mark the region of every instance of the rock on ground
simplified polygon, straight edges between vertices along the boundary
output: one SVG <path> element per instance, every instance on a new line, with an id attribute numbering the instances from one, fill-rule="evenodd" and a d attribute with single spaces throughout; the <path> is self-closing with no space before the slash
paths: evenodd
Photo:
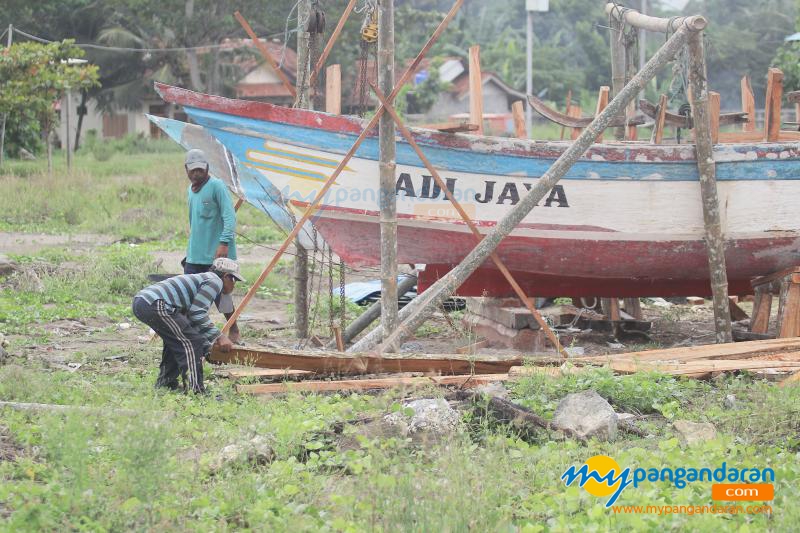
<path id="1" fill-rule="evenodd" d="M 406 409 L 411 408 L 414 412 L 410 417 L 402 412 L 391 413 L 384 417 L 384 422 L 391 426 L 399 426 L 404 435 L 411 436 L 422 433 L 432 436 L 442 436 L 451 434 L 458 429 L 461 419 L 460 415 L 443 399 L 421 399 L 408 402 L 402 406 Z"/>
<path id="2" fill-rule="evenodd" d="M 690 446 L 696 443 L 712 440 L 717 436 L 715 426 L 711 423 L 698 423 L 682 420 L 678 420 L 673 423 L 673 427 L 679 434 L 681 441 L 685 444 Z"/>
<path id="3" fill-rule="evenodd" d="M 222 448 L 212 465 L 212 470 L 218 470 L 230 464 L 243 462 L 263 465 L 271 462 L 276 457 L 269 438 L 262 436 L 256 436 L 249 440 L 239 443 L 231 444 Z"/>
<path id="4" fill-rule="evenodd" d="M 618 426 L 617 415 L 609 403 L 596 392 L 592 390 L 577 393 L 569 394 L 560 402 L 554 413 L 553 424 L 560 429 L 569 429 L 574 431 L 579 435 L 585 438 L 593 437 L 603 440 L 615 440 Z"/>

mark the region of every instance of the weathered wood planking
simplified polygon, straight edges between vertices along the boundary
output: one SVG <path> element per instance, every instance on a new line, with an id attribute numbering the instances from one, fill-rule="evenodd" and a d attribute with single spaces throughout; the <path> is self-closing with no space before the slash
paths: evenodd
<path id="1" fill-rule="evenodd" d="M 248 365 L 261 368 L 304 370 L 324 374 L 357 374 L 422 372 L 448 374 L 465 374 L 473 372 L 485 374 L 506 373 L 510 367 L 522 364 L 522 357 L 509 357 L 481 355 L 477 356 L 460 355 L 390 354 L 379 356 L 368 354 L 345 354 L 337 352 L 304 352 L 285 349 L 255 349 L 235 348 L 226 354 L 216 350 L 211 352 L 211 359 L 216 362 Z"/>
<path id="2" fill-rule="evenodd" d="M 354 391 L 388 389 L 406 387 L 437 386 L 455 386 L 461 388 L 471 388 L 490 383 L 509 380 L 508 374 L 483 375 L 477 374 L 475 375 L 437 376 L 425 377 L 399 377 L 353 380 L 317 381 L 303 381 L 295 383 L 244 385 L 236 386 L 237 392 L 258 395 L 282 394 L 301 391 L 318 392 Z"/>

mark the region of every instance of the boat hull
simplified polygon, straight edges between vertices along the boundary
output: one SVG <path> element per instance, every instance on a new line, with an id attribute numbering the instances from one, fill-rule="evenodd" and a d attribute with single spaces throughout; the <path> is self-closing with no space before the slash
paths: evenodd
<path id="1" fill-rule="evenodd" d="M 497 253 L 529 294 L 540 296 L 577 295 L 621 296 L 706 294 L 710 292 L 700 193 L 693 147 L 625 143 L 593 146 L 500 245 Z M 182 104 L 190 118 L 231 151 L 241 164 L 273 185 L 298 213 L 307 207 L 364 126 L 357 119 L 209 96 L 162 86 L 158 89 L 168 101 Z M 750 278 L 800 264 L 800 219 L 791 200 L 800 194 L 800 143 L 762 143 L 715 146 L 721 216 L 726 240 L 726 257 L 731 293 L 748 292 Z M 413 134 L 456 197 L 484 234 L 489 231 L 535 184 L 568 144 L 441 134 L 417 130 Z M 419 278 L 422 290 L 458 263 L 474 248 L 476 241 L 406 142 L 398 142 L 397 163 L 398 261 L 429 265 Z M 313 223 L 336 253 L 353 266 L 380 265 L 377 137 L 371 133 L 345 168 L 314 214 Z M 489 260 L 458 291 L 466 295 L 510 295 L 513 291 Z"/>

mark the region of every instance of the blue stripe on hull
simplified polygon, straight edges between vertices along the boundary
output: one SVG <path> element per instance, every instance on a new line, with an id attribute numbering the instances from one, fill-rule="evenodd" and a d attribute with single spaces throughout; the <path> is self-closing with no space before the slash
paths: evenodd
<path id="1" fill-rule="evenodd" d="M 185 106 L 186 113 L 197 123 L 214 130 L 212 134 L 243 159 L 247 149 L 260 149 L 263 145 L 263 139 L 248 136 L 241 131 L 236 132 L 222 131 L 225 127 L 262 133 L 277 141 L 317 149 L 331 153 L 345 154 L 351 147 L 357 136 L 234 116 Z M 546 172 L 554 160 L 505 155 L 495 153 L 489 154 L 427 145 L 423 148 L 436 169 L 458 172 L 537 178 Z M 695 161 L 677 162 L 614 162 L 582 160 L 575 164 L 563 178 L 570 180 L 604 180 L 699 181 Z M 800 161 L 796 159 L 723 162 L 717 164 L 717 179 L 721 181 L 734 180 L 800 180 Z M 398 142 L 396 161 L 400 165 L 421 166 L 421 161 L 406 142 Z M 356 155 L 361 158 L 378 160 L 378 139 L 370 137 L 363 142 Z"/>

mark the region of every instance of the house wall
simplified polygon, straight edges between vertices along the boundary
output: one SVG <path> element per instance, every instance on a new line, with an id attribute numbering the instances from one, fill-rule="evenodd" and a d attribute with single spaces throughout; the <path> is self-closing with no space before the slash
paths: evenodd
<path id="1" fill-rule="evenodd" d="M 81 144 L 86 138 L 86 133 L 90 130 L 96 130 L 99 138 L 118 138 L 130 134 L 141 134 L 148 137 L 153 136 L 150 122 L 144 114 L 152 112 L 151 106 L 165 106 L 163 101 L 144 102 L 137 111 L 122 111 L 115 113 L 103 113 L 98 110 L 94 101 L 90 99 L 87 103 L 87 113 L 83 119 L 81 137 Z M 56 132 L 61 148 L 66 148 L 67 114 L 67 97 L 61 100 L 60 122 Z M 80 103 L 80 94 L 72 94 L 70 105 L 70 140 L 74 142 L 78 120 L 77 109 Z M 166 116 L 168 113 L 154 113 Z"/>
<path id="2" fill-rule="evenodd" d="M 451 93 L 441 93 L 438 99 L 426 116 L 429 122 L 446 120 L 450 116 L 461 113 L 469 113 L 469 96 L 467 95 L 460 99 Z M 501 114 L 510 112 L 507 94 L 499 87 L 492 82 L 483 84 L 483 105 L 485 114 Z"/>
<path id="3" fill-rule="evenodd" d="M 264 65 L 252 71 L 239 81 L 237 85 L 272 83 L 281 83 L 282 81 L 272 69 L 271 67 L 267 68 Z"/>

